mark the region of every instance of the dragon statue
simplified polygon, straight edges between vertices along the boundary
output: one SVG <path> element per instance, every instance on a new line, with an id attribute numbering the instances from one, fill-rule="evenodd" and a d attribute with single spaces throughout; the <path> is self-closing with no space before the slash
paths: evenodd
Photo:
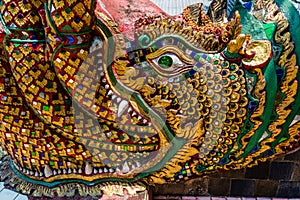
<path id="1" fill-rule="evenodd" d="M 78 192 L 81 196 L 92 195 L 101 195 L 104 190 L 115 184 L 124 187 L 139 186 L 169 183 L 193 178 L 221 170 L 233 170 L 248 167 L 298 149 L 300 124 L 299 111 L 300 91 L 298 66 L 300 61 L 299 12 L 295 6 L 299 3 L 288 0 L 213 0 L 207 5 L 200 2 L 189 6 L 179 15 L 171 16 L 148 0 L 81 0 L 0 0 L 2 31 L 1 37 L 0 98 L 0 143 L 8 156 L 4 157 L 1 169 L 1 178 L 19 192 L 37 197 L 72 196 Z"/>

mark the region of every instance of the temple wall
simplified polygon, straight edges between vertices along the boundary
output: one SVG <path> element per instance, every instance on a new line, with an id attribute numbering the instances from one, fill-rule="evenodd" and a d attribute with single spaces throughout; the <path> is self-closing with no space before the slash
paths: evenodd
<path id="1" fill-rule="evenodd" d="M 270 162 L 262 163 L 255 167 L 234 171 L 230 171 L 215 173 L 205 177 L 169 185 L 157 186 L 153 191 L 154 199 L 177 199 L 182 196 L 205 196 L 209 195 L 211 196 L 256 197 L 273 197 L 296 198 L 300 198 L 300 151 L 296 152 L 279 158 Z"/>

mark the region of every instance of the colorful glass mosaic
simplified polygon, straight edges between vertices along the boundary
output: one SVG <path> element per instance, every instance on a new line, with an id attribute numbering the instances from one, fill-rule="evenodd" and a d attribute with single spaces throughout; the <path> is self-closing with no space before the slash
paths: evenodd
<path id="1" fill-rule="evenodd" d="M 265 161 L 299 148 L 300 127 L 299 114 L 300 100 L 298 67 L 300 60 L 300 43 L 298 34 L 300 30 L 298 2 L 286 0 L 212 0 L 208 7 L 201 3 L 188 6 L 180 15 L 170 16 L 148 0 L 123 1 L 115 0 L 24 0 L 20 1 L 0 0 L 1 21 L 3 26 L 0 61 L 0 142 L 10 158 L 2 168 L 7 175 L 1 178 L 11 182 L 15 181 L 14 186 L 18 191 L 35 196 L 73 196 L 77 190 L 82 195 L 101 195 L 101 191 L 113 185 L 121 186 L 143 190 L 145 184 L 161 184 L 190 179 L 220 170 L 234 170 L 257 165 L 259 161 Z"/>

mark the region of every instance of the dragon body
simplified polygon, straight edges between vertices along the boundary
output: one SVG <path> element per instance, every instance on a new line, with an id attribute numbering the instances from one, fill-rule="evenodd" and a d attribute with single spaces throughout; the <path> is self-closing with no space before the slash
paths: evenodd
<path id="1" fill-rule="evenodd" d="M 149 15 L 145 16 L 137 11 L 140 5 L 130 9 L 130 1 L 125 1 L 126 8 L 114 1 L 28 0 L 18 1 L 2 0 L 1 5 L 1 20 L 4 30 L 1 49 L 0 88 L 0 140 L 3 147 L 10 156 L 9 167 L 19 179 L 17 190 L 24 193 L 30 188 L 35 188 L 34 196 L 52 196 L 51 191 L 55 191 L 60 195 L 72 195 L 77 188 L 81 195 L 100 194 L 102 189 L 113 183 L 121 184 L 140 182 L 151 184 L 159 184 L 189 179 L 219 170 L 233 170 L 252 166 L 282 154 L 297 150 L 300 124 L 298 115 L 300 95 L 298 88 L 299 41 L 296 36 L 298 22 L 292 19 L 299 14 L 289 1 L 277 2 L 272 0 L 238 1 L 213 1 L 206 15 L 201 3 L 189 6 L 178 16 L 169 16 L 150 2 Z M 288 7 L 291 13 L 280 12 Z M 115 6 L 120 12 L 113 11 Z"/>

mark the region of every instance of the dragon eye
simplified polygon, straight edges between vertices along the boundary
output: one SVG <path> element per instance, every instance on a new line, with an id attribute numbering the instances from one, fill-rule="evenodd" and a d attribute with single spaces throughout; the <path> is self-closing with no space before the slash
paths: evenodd
<path id="1" fill-rule="evenodd" d="M 171 67 L 173 65 L 173 61 L 172 57 L 165 55 L 163 56 L 161 56 L 158 60 L 158 62 L 159 66 L 165 69 Z"/>
<path id="2" fill-rule="evenodd" d="M 192 68 L 195 63 L 195 61 L 188 55 L 187 55 L 181 50 L 174 46 L 167 46 L 161 48 L 156 51 L 146 55 L 146 59 L 150 64 L 155 71 L 162 76 L 166 77 L 170 77 L 177 76 L 187 71 L 191 68 Z"/>
<path id="3" fill-rule="evenodd" d="M 186 64 L 183 63 L 177 55 L 170 53 L 166 53 L 168 54 L 164 54 L 157 58 L 153 60 L 157 65 L 163 69 L 167 70 L 176 69 L 176 68 L 185 66 Z"/>

